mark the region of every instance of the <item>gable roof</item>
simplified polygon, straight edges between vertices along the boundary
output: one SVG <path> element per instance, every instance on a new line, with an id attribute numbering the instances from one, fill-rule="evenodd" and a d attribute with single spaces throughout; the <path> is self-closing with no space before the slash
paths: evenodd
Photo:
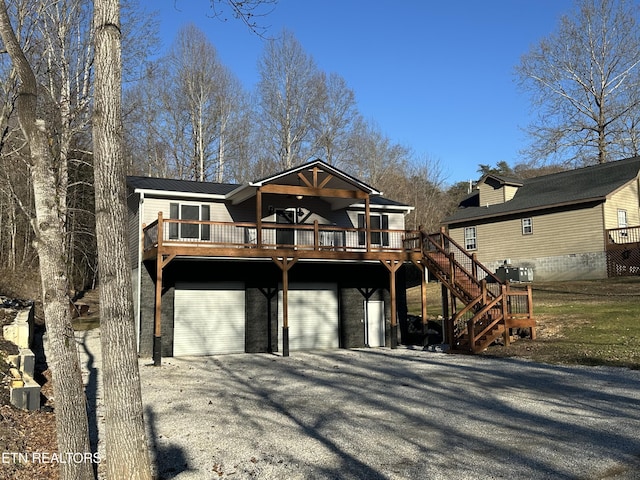
<path id="1" fill-rule="evenodd" d="M 243 184 L 231 183 L 220 183 L 138 176 L 127 176 L 127 184 L 132 190 L 162 196 L 212 197 L 222 200 L 229 200 L 236 196 L 241 196 L 243 191 L 249 190 L 248 195 L 254 194 L 255 188 L 293 174 L 317 167 L 326 172 L 353 186 L 354 188 L 362 190 L 371 195 L 370 200 L 371 205 L 390 208 L 399 208 L 411 210 L 415 207 L 383 197 L 381 192 L 338 169 L 320 160 L 315 160 L 253 182 Z"/>
<path id="2" fill-rule="evenodd" d="M 184 180 L 135 176 L 127 176 L 127 184 L 134 189 L 138 190 L 162 192 L 179 192 L 196 194 L 215 195 L 225 195 L 237 188 L 239 184 L 220 183 L 204 182 Z"/>
<path id="3" fill-rule="evenodd" d="M 493 180 L 498 183 L 502 185 L 518 186 L 522 186 L 523 182 L 522 180 L 514 177 L 509 177 L 496 174 L 490 174 L 486 174 L 477 182 L 478 184 L 483 183 L 488 183 L 489 180 Z"/>
<path id="4" fill-rule="evenodd" d="M 316 167 L 320 170 L 339 179 L 348 184 L 371 195 L 381 195 L 382 193 L 365 183 L 337 168 L 321 160 L 317 159 L 310 162 L 305 163 L 253 182 L 248 183 L 250 186 L 259 187 L 277 180 L 281 180 L 287 177 L 297 178 L 297 174 L 312 169 Z"/>
<path id="5" fill-rule="evenodd" d="M 512 199 L 503 203 L 486 206 L 479 206 L 479 192 L 474 192 L 476 199 L 466 197 L 466 205 L 474 204 L 465 208 L 460 208 L 453 214 L 442 221 L 446 225 L 473 220 L 485 219 L 524 212 L 590 202 L 604 201 L 610 195 L 626 184 L 638 177 L 640 170 L 640 156 L 626 159 L 522 180 L 522 185 Z"/>

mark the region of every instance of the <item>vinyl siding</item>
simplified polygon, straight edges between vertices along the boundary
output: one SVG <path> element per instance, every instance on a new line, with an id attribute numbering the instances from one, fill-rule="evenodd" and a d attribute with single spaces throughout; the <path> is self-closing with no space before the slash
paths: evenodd
<path id="1" fill-rule="evenodd" d="M 479 201 L 481 206 L 499 204 L 504 203 L 504 190 L 501 188 L 496 189 L 490 185 L 483 183 L 478 185 L 479 195 Z"/>
<path id="2" fill-rule="evenodd" d="M 505 186 L 504 189 L 504 201 L 508 201 L 512 199 L 518 191 L 518 187 L 512 186 Z"/>
<path id="3" fill-rule="evenodd" d="M 640 216 L 639 201 L 638 182 L 634 180 L 621 189 L 614 193 L 607 201 L 605 205 L 605 211 L 604 228 L 608 229 L 619 228 L 617 214 L 618 209 L 626 210 L 628 226 L 636 226 L 640 225 Z"/>
<path id="4" fill-rule="evenodd" d="M 586 209 L 550 213 L 545 215 L 526 215 L 493 223 L 476 224 L 478 248 L 475 252 L 481 262 L 486 263 L 512 258 L 526 257 L 525 258 L 576 254 L 602 251 L 604 246 L 604 236 L 602 214 L 602 205 L 596 205 Z M 464 247 L 464 226 L 449 230 L 452 238 Z M 522 235 L 522 218 L 533 218 L 533 235 Z M 473 226 L 473 222 L 466 225 Z"/>
<path id="5" fill-rule="evenodd" d="M 212 202 L 188 200 L 180 200 L 161 198 L 153 198 L 145 197 L 143 218 L 143 222 L 148 225 L 158 218 L 158 212 L 162 211 L 164 218 L 170 218 L 169 208 L 171 203 L 189 204 L 196 205 L 210 205 L 210 217 L 212 221 L 230 222 L 233 221 L 225 204 L 221 202 Z"/>
<path id="6" fill-rule="evenodd" d="M 372 215 L 377 215 L 379 214 L 388 215 L 389 225 L 390 230 L 405 230 L 404 214 L 398 213 L 394 213 L 382 211 L 377 211 L 372 209 L 371 212 Z M 358 227 L 358 214 L 363 214 L 365 211 L 349 211 L 348 214 L 351 225 L 348 227 Z"/>

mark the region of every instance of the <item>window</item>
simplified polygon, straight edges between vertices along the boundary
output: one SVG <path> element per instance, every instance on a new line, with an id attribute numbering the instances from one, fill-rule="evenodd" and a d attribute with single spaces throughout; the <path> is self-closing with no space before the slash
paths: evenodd
<path id="1" fill-rule="evenodd" d="M 389 246 L 389 232 L 385 231 L 381 232 L 380 230 L 389 230 L 389 220 L 388 215 L 378 214 L 371 214 L 369 227 L 371 230 L 371 245 L 378 246 Z M 358 214 L 358 229 L 365 229 L 365 214 Z M 363 230 L 358 233 L 358 241 L 359 245 L 366 245 L 366 234 Z"/>
<path id="2" fill-rule="evenodd" d="M 197 239 L 206 241 L 211 239 L 210 225 L 206 225 L 194 223 L 169 223 L 169 239 Z M 210 221 L 210 205 L 186 204 L 170 203 L 170 219 L 192 220 L 199 221 L 197 220 Z"/>
<path id="3" fill-rule="evenodd" d="M 476 226 L 473 227 L 465 227 L 464 234 L 464 241 L 466 250 L 477 250 L 477 243 Z"/>
<path id="4" fill-rule="evenodd" d="M 618 209 L 617 212 L 618 224 L 618 228 L 625 229 L 626 229 L 628 225 L 627 220 L 627 211 L 623 209 Z M 621 236 L 627 236 L 627 234 L 626 230 L 623 230 L 619 232 L 620 237 Z"/>
<path id="5" fill-rule="evenodd" d="M 532 218 L 523 218 L 522 221 L 522 234 L 524 235 L 528 235 L 533 234 L 533 223 Z"/>

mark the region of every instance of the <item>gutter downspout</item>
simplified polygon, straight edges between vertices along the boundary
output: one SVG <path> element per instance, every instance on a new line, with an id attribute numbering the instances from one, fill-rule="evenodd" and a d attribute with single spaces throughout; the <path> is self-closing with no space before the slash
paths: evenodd
<path id="1" fill-rule="evenodd" d="M 144 191 L 139 191 L 140 195 L 138 213 L 138 244 L 137 267 L 137 277 L 136 302 L 134 311 L 137 349 L 138 353 L 140 352 L 140 320 L 141 298 L 142 258 L 144 246 L 143 225 L 144 195 Z"/>

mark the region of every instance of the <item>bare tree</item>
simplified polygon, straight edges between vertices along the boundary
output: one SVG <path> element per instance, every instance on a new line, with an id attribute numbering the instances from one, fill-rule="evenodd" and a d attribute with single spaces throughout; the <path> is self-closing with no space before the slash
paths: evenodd
<path id="1" fill-rule="evenodd" d="M 323 87 L 323 80 L 312 58 L 305 53 L 301 45 L 291 32 L 283 30 L 279 39 L 269 41 L 258 64 L 260 79 L 258 86 L 259 100 L 259 122 L 266 156 L 277 169 L 287 169 L 308 159 L 311 149 L 311 124 L 320 104 Z"/>
<path id="2" fill-rule="evenodd" d="M 242 151 L 239 144 L 246 142 L 246 137 L 240 136 L 239 125 L 243 122 L 245 108 L 244 93 L 240 83 L 220 61 L 215 48 L 208 40 L 203 32 L 193 25 L 188 25 L 179 32 L 169 54 L 147 67 L 147 75 L 140 84 L 126 92 L 131 106 L 135 105 L 126 116 L 127 130 L 136 133 L 129 136 L 128 141 L 133 145 L 137 144 L 143 154 L 135 154 L 140 171 L 154 171 L 183 178 L 222 181 L 227 177 L 225 170 L 234 171 L 233 163 L 238 161 Z"/>
<path id="3" fill-rule="evenodd" d="M 339 164 L 345 159 L 348 146 L 348 138 L 353 124 L 358 115 L 357 107 L 354 92 L 347 85 L 344 78 L 334 73 L 327 76 L 323 71 L 321 75 L 322 83 L 322 91 L 317 109 L 312 117 L 312 125 L 316 155 L 330 164 Z"/>
<path id="4" fill-rule="evenodd" d="M 532 159 L 562 160 L 566 163 L 602 163 L 636 150 L 630 142 L 638 136 L 636 120 L 640 114 L 640 98 L 636 93 L 640 87 L 640 32 L 637 25 L 637 7 L 626 0 L 577 0 L 577 9 L 570 15 L 562 16 L 557 32 L 544 39 L 522 58 L 516 72 L 520 84 L 526 92 L 530 93 L 533 107 L 537 110 L 538 118 L 528 129 L 532 142 L 525 154 Z"/>
<path id="5" fill-rule="evenodd" d="M 409 148 L 393 142 L 375 123 L 366 120 L 361 117 L 357 117 L 349 136 L 348 151 L 344 166 L 357 177 L 362 179 L 384 191 L 388 190 L 387 185 L 394 183 L 393 175 L 402 175 L 407 169 L 412 157 L 412 153 Z"/>
<path id="6" fill-rule="evenodd" d="M 36 77 L 13 30 L 8 14 L 6 2 L 0 3 L 0 35 L 17 72 L 20 84 L 16 105 L 20 125 L 28 142 L 33 185 L 36 217 L 33 226 L 36 236 L 36 247 L 39 259 L 43 296 L 43 306 L 49 342 L 49 356 L 56 399 L 56 424 L 59 449 L 63 455 L 69 455 L 90 453 L 86 404 L 78 355 L 69 307 L 69 288 L 64 257 L 59 253 L 64 250 L 63 223 L 56 200 L 56 185 L 53 161 L 49 148 L 44 122 L 37 114 L 38 92 Z M 89 462 L 71 462 L 60 463 L 61 479 L 93 479 L 93 469 Z"/>
<path id="7" fill-rule="evenodd" d="M 128 252 L 125 172 L 122 145 L 122 125 L 121 102 L 122 79 L 121 41 L 119 0 L 96 0 L 94 4 L 95 46 L 95 63 L 96 67 L 93 134 L 95 164 L 96 232 L 98 243 L 100 290 L 103 380 L 106 412 L 105 419 L 107 474 L 109 479 L 151 479 L 151 468 L 144 424 L 136 347 L 131 278 L 129 273 L 130 257 L 122 252 Z"/>
<path id="8" fill-rule="evenodd" d="M 213 155 L 211 142 L 215 135 L 215 128 L 217 121 L 216 94 L 218 71 L 220 67 L 215 48 L 208 40 L 202 31 L 191 24 L 181 29 L 167 59 L 169 75 L 174 74 L 168 92 L 168 101 L 181 106 L 183 117 L 188 121 L 188 125 L 183 126 L 182 131 L 189 131 L 188 146 L 192 153 L 187 157 L 192 159 L 190 167 L 193 171 L 193 178 L 201 181 L 205 180 L 205 171 L 210 168 L 211 159 Z M 165 106 L 171 108 L 170 104 Z"/>

